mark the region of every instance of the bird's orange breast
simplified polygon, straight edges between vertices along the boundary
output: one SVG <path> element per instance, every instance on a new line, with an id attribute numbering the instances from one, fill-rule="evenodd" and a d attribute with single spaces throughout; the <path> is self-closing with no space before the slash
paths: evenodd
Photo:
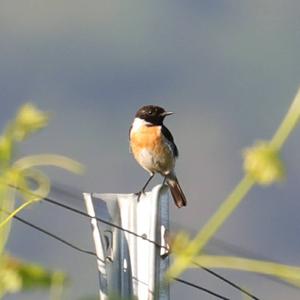
<path id="1" fill-rule="evenodd" d="M 133 153 L 140 150 L 145 148 L 151 150 L 149 151 L 153 150 L 162 143 L 162 137 L 161 133 L 160 126 L 141 126 L 138 131 L 134 132 L 132 132 L 130 138 L 131 142 L 131 146 Z"/>
<path id="2" fill-rule="evenodd" d="M 163 135 L 161 132 L 161 126 L 149 126 L 145 125 L 140 127 L 137 131 L 132 131 L 130 135 L 130 144 L 131 150 L 135 158 L 143 168 L 153 172 L 168 173 L 172 170 L 174 166 L 175 160 L 169 145 L 167 144 Z"/>

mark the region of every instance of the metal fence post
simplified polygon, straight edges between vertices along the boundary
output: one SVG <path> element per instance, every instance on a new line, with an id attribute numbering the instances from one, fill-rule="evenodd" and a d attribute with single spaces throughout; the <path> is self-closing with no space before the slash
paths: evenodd
<path id="1" fill-rule="evenodd" d="M 106 300 L 109 295 L 116 295 L 122 298 L 136 298 L 139 300 L 150 300 L 154 299 L 165 300 L 169 300 L 169 287 L 161 285 L 161 280 L 168 265 L 169 260 L 166 249 L 157 245 L 167 246 L 164 238 L 169 226 L 169 195 L 167 186 L 158 185 L 141 197 L 138 203 L 136 194 L 108 194 L 84 193 L 84 198 L 88 214 L 91 216 L 91 221 L 93 232 L 93 237 L 96 251 L 98 258 L 98 266 L 100 290 L 100 300 Z M 107 224 L 100 224 L 94 219 L 95 215 L 100 218 L 105 220 L 118 226 L 119 228 L 114 227 Z M 129 231 L 137 234 L 136 235 L 128 232 Z"/>

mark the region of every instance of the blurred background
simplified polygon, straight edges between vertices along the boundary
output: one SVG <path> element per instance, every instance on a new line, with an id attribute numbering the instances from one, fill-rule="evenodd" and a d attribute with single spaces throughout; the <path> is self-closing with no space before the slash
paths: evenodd
<path id="1" fill-rule="evenodd" d="M 177 168 L 177 173 L 189 202 L 185 209 L 178 210 L 171 204 L 171 219 L 177 228 L 195 232 L 201 228 L 242 176 L 242 149 L 253 144 L 256 140 L 270 138 L 286 112 L 298 88 L 300 81 L 299 55 L 300 43 L 300 2 L 295 0 L 211 1 L 207 0 L 168 1 L 100 0 L 80 1 L 0 0 L 0 124 L 2 129 L 23 102 L 30 100 L 41 109 L 53 113 L 49 126 L 24 144 L 20 154 L 49 153 L 65 154 L 83 163 L 86 167 L 85 175 L 77 176 L 60 170 L 46 169 L 54 184 L 53 197 L 82 208 L 81 191 L 130 193 L 138 190 L 149 176 L 137 164 L 128 152 L 128 129 L 137 109 L 144 104 L 158 104 L 176 113 L 165 121 L 173 133 L 180 152 Z M 282 153 L 288 170 L 286 182 L 266 188 L 256 187 L 217 234 L 217 238 L 241 249 L 282 263 L 300 265 L 299 217 L 300 143 L 300 128 L 292 134 Z M 84 296 L 97 294 L 97 276 L 95 259 L 81 254 L 15 221 L 9 243 L 9 251 L 16 256 L 67 272 L 72 277 L 63 299 L 79 299 Z M 89 221 L 43 202 L 27 209 L 20 214 L 32 222 L 85 248 L 93 249 Z M 223 270 L 218 272 L 246 288 L 262 299 L 298 299 L 300 290 L 258 275 Z M 183 278 L 211 289 L 233 299 L 242 299 L 242 295 L 201 270 L 185 272 Z M 175 282 L 171 289 L 171 299 L 215 299 L 210 296 Z M 48 299 L 48 293 L 11 295 L 6 299 Z M 69 195 L 61 193 L 60 189 L 69 190 Z M 222 243 L 215 247 L 222 253 Z M 162 181 L 158 177 L 154 184 Z"/>

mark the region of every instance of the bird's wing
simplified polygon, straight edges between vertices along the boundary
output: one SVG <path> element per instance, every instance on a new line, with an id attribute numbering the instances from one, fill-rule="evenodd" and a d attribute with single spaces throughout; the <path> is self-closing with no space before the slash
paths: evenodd
<path id="1" fill-rule="evenodd" d="M 171 133 L 168 129 L 168 128 L 163 125 L 162 126 L 162 133 L 166 139 L 167 139 L 171 146 L 173 153 L 175 157 L 178 157 L 179 154 L 178 149 L 174 141 L 174 139 Z"/>

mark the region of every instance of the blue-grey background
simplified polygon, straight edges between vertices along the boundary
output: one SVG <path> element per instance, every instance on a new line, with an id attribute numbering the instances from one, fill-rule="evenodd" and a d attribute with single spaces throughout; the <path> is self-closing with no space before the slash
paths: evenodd
<path id="1" fill-rule="evenodd" d="M 137 109 L 144 104 L 158 104 L 176 113 L 165 121 L 173 133 L 180 152 L 177 173 L 189 201 L 187 209 L 178 210 L 172 206 L 171 219 L 178 227 L 198 230 L 208 219 L 242 176 L 241 150 L 258 139 L 270 138 L 284 115 L 300 83 L 299 53 L 300 45 L 300 2 L 296 0 L 210 1 L 182 1 L 98 0 L 82 1 L 0 0 L 0 126 L 4 126 L 23 102 L 30 100 L 43 110 L 53 112 L 53 117 L 47 129 L 36 135 L 23 145 L 21 152 L 25 154 L 50 152 L 65 154 L 83 163 L 86 167 L 86 174 L 79 176 L 47 168 L 48 173 L 55 182 L 75 189 L 75 196 L 80 197 L 80 191 L 117 192 L 134 192 L 143 184 L 148 175 L 137 165 L 128 152 L 128 128 Z M 287 180 L 280 185 L 254 189 L 217 234 L 218 238 L 273 260 L 289 264 L 300 265 L 299 219 L 300 129 L 293 133 L 284 149 L 283 155 L 288 171 Z M 26 260 L 42 263 L 50 268 L 58 268 L 71 274 L 71 282 L 63 299 L 79 299 L 82 295 L 97 295 L 97 276 L 94 258 L 87 257 L 15 222 L 9 244 L 9 252 Z M 92 249 L 89 223 L 84 219 L 43 203 L 29 209 L 21 215 L 33 222 L 84 247 Z M 245 274 L 224 270 L 219 272 L 263 299 L 299 299 L 299 290 L 254 274 Z M 200 270 L 187 271 L 184 278 L 235 299 L 242 299 L 241 294 Z M 213 297 L 176 283 L 171 288 L 172 299 L 214 299 Z M 47 293 L 13 295 L 6 299 L 48 299 Z M 80 201 L 69 197 L 68 202 L 80 206 Z"/>

